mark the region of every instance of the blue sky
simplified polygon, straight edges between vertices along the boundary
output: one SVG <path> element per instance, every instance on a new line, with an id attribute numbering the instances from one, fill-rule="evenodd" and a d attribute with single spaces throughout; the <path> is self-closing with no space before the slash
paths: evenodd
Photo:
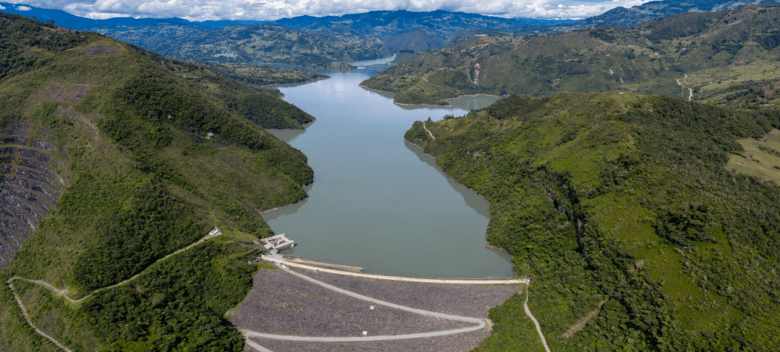
<path id="1" fill-rule="evenodd" d="M 307 15 L 316 16 L 339 15 L 379 10 L 433 11 L 438 9 L 474 13 L 504 17 L 517 17 L 547 19 L 580 19 L 600 14 L 619 6 L 630 7 L 651 1 L 649 0 L 445 0 L 23 0 L 5 0 L 20 6 L 25 5 L 63 10 L 75 15 L 94 18 L 107 18 L 121 16 L 144 17 L 178 17 L 196 21 L 225 19 L 236 20 L 275 20 L 280 18 Z"/>

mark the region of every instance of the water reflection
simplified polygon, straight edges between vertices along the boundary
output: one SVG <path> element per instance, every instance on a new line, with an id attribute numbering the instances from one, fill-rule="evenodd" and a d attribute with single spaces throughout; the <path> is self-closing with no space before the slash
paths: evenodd
<path id="1" fill-rule="evenodd" d="M 356 61 L 352 63 L 352 65 L 357 66 L 362 66 L 383 65 L 388 64 L 394 60 L 395 60 L 397 54 L 393 54 L 392 56 L 384 58 L 371 60 Z"/>
<path id="2" fill-rule="evenodd" d="M 407 141 L 404 141 L 406 148 L 416 155 L 419 160 L 433 168 L 446 179 L 449 185 L 462 196 L 466 204 L 488 220 L 490 219 L 489 207 L 489 203 L 473 191 L 467 187 L 458 183 L 444 173 L 436 163 L 435 158 L 424 153 L 421 147 L 418 146 Z"/>
<path id="3" fill-rule="evenodd" d="M 447 99 L 447 102 L 454 108 L 466 110 L 470 111 L 473 110 L 477 110 L 485 108 L 489 106 L 502 97 L 490 95 L 477 95 L 475 96 L 467 96 L 456 98 L 451 99 Z"/>
<path id="4" fill-rule="evenodd" d="M 293 142 L 297 138 L 306 132 L 306 130 L 284 129 L 267 129 L 267 131 L 279 139 L 289 144 Z M 307 130 L 314 122 L 302 125 Z"/>

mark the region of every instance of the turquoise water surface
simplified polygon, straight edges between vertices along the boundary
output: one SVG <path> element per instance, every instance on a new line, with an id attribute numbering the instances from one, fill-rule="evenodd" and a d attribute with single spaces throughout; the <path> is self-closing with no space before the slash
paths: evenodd
<path id="1" fill-rule="evenodd" d="M 327 262 L 364 267 L 366 272 L 373 273 L 422 277 L 461 278 L 512 277 L 510 257 L 501 251 L 486 249 L 485 233 L 489 219 L 489 204 L 477 194 L 451 180 L 438 169 L 433 158 L 422 153 L 421 149 L 404 141 L 403 136 L 415 120 L 440 119 L 447 114 L 464 115 L 467 111 L 455 108 L 403 107 L 393 104 L 390 97 L 361 88 L 357 84 L 369 77 L 360 71 L 332 74 L 332 78 L 298 86 L 281 88 L 287 101 L 296 105 L 318 119 L 305 132 L 282 130 L 270 131 L 306 154 L 315 174 L 315 183 L 307 188 L 309 198 L 301 202 L 263 215 L 275 233 L 285 233 L 299 245 L 286 254 Z M 457 106 L 480 108 L 495 101 L 495 97 L 478 97 L 471 99 L 460 98 Z"/>

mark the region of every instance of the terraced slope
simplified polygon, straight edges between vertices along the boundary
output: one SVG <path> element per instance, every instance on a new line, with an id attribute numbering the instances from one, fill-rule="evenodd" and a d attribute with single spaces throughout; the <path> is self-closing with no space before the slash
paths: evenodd
<path id="1" fill-rule="evenodd" d="M 404 138 L 423 147 L 451 177 L 480 193 L 491 202 L 491 220 L 487 233 L 490 244 L 506 250 L 514 256 L 514 271 L 521 277 L 531 277 L 529 306 L 540 323 L 551 351 L 769 351 L 780 344 L 780 215 L 780 187 L 777 183 L 735 173 L 728 163 L 732 154 L 747 154 L 737 141 L 749 138 L 773 139 L 764 135 L 780 124 L 778 110 L 754 112 L 730 110 L 673 98 L 611 93 L 563 94 L 542 98 L 511 96 L 464 117 L 414 123 Z M 480 351 L 504 351 L 532 345 L 537 335 L 522 318 L 522 302 L 510 301 L 491 310 L 494 334 L 481 345 Z"/>
<path id="2" fill-rule="evenodd" d="M 174 349 L 240 351 L 244 346 L 240 335 L 222 315 L 248 293 L 256 266 L 247 264 L 247 259 L 259 253 L 252 240 L 272 233 L 257 212 L 299 200 L 307 196 L 301 185 L 312 183 L 313 175 L 304 155 L 169 70 L 166 63 L 139 49 L 95 33 L 75 32 L 12 15 L 0 14 L 0 47 L 3 55 L 0 76 L 0 130 L 2 134 L 2 175 L 0 212 L 3 267 L 0 276 L 4 283 L 13 276 L 42 281 L 67 290 L 70 297 L 79 298 L 97 288 L 113 285 L 144 271 L 140 277 L 129 284 L 102 291 L 75 305 L 39 286 L 16 279 L 15 287 L 36 326 L 72 350 L 151 350 Z M 15 351 L 47 351 L 56 349 L 27 325 L 7 284 L 0 285 L 0 349 Z M 226 234 L 152 266 L 155 261 L 198 240 L 216 224 Z"/>
<path id="3" fill-rule="evenodd" d="M 367 87 L 396 92 L 395 101 L 401 103 L 441 103 L 443 99 L 465 94 L 522 94 L 541 96 L 564 92 L 591 92 L 623 90 L 646 94 L 659 94 L 688 98 L 689 89 L 695 90 L 693 99 L 751 80 L 768 80 L 780 77 L 777 23 L 780 19 L 780 7 L 771 5 L 741 7 L 735 10 L 710 13 L 692 13 L 654 20 L 634 29 L 607 27 L 549 36 L 516 37 L 510 36 L 477 36 L 459 45 L 419 56 L 401 65 L 394 66 L 362 83 Z M 679 87 L 675 79 L 684 79 L 686 74 L 690 78 Z"/>

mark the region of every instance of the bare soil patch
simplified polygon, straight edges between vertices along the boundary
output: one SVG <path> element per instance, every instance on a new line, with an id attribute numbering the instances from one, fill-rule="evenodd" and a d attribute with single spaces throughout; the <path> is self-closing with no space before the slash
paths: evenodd
<path id="1" fill-rule="evenodd" d="M 85 52 L 86 55 L 94 55 L 104 53 L 108 53 L 117 51 L 120 48 L 117 46 L 95 46 L 86 49 Z"/>
<path id="2" fill-rule="evenodd" d="M 589 321 L 600 313 L 600 310 L 607 301 L 608 300 L 602 300 L 599 305 L 598 308 L 590 312 L 584 317 L 578 321 L 559 337 L 565 339 L 571 338 L 575 334 L 581 330 L 585 328 L 586 325 Z"/>
<path id="3" fill-rule="evenodd" d="M 75 104 L 81 101 L 85 97 L 89 90 L 90 86 L 88 85 L 75 85 L 68 87 L 64 87 L 57 83 L 53 83 L 44 90 L 37 94 L 37 98 L 48 101 L 66 103 L 71 104 Z"/>
<path id="4" fill-rule="evenodd" d="M 94 138 L 98 139 L 98 128 L 93 121 L 96 116 L 90 115 L 88 116 L 78 111 L 72 106 L 67 106 L 67 107 L 58 104 L 56 112 L 56 117 L 61 118 L 67 118 L 71 120 L 83 123 L 87 125 L 92 129 Z"/>

